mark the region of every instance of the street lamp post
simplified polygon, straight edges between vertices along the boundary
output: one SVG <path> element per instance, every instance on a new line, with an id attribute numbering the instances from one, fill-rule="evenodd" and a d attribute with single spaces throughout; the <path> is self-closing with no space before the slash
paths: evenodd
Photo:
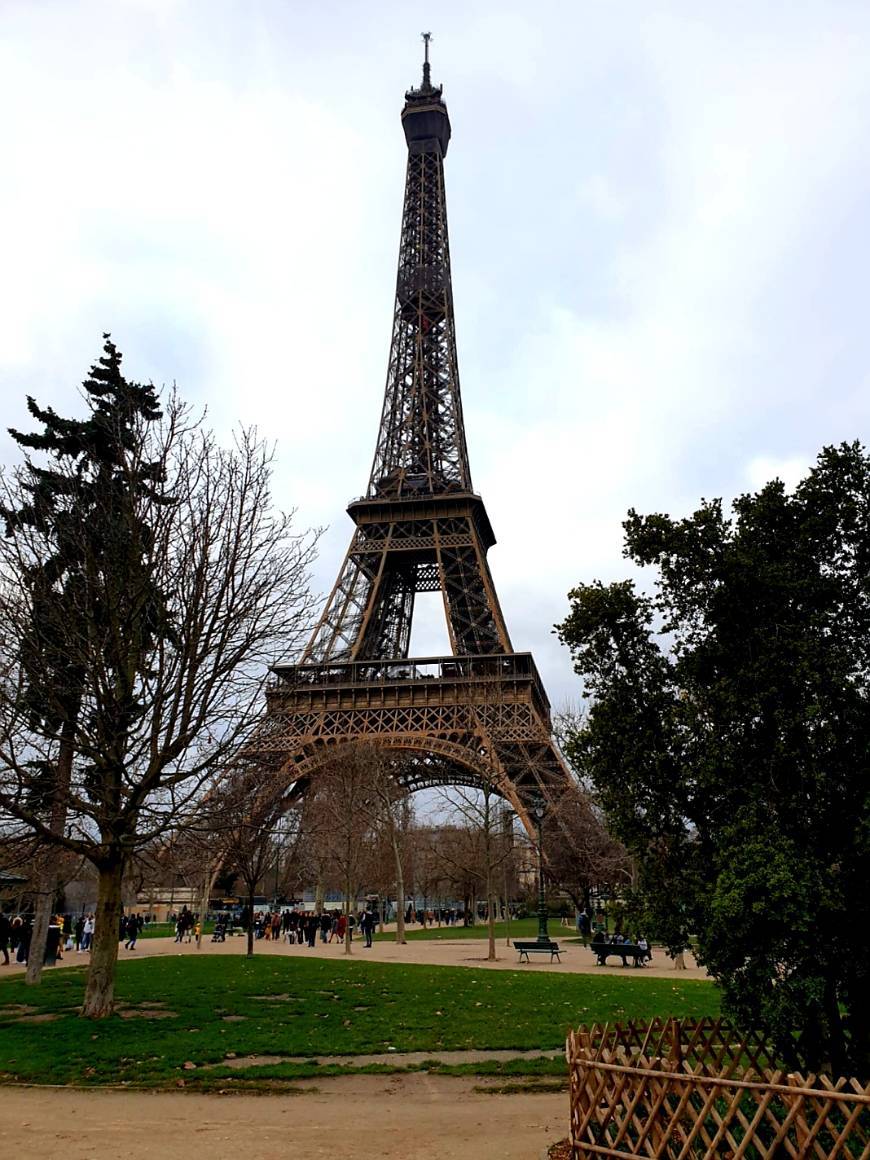
<path id="1" fill-rule="evenodd" d="M 530 811 L 536 823 L 538 856 L 538 943 L 549 943 L 550 939 L 548 934 L 547 913 L 544 883 L 542 846 L 542 824 L 546 811 L 546 803 L 542 795 L 536 794 L 531 802 Z"/>

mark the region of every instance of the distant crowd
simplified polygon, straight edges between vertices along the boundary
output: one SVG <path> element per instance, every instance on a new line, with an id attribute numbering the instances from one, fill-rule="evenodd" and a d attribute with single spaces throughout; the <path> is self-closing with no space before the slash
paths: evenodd
<path id="1" fill-rule="evenodd" d="M 252 919 L 254 938 L 315 946 L 318 936 L 322 943 L 345 941 L 348 936 L 352 942 L 355 930 L 359 931 L 366 947 L 370 947 L 377 920 L 376 914 L 370 910 L 363 910 L 356 916 L 337 911 L 324 911 L 319 915 L 313 912 L 294 909 L 286 909 L 282 911 L 258 911 L 253 914 Z M 242 912 L 241 925 L 245 930 L 248 925 L 247 910 Z"/>
<path id="2" fill-rule="evenodd" d="M 76 917 L 68 914 L 53 916 L 49 927 L 44 961 L 47 966 L 63 959 L 63 951 L 88 952 L 94 935 L 95 917 L 93 913 Z M 33 929 L 33 914 L 21 914 L 11 917 L 0 912 L 0 953 L 3 957 L 3 965 L 9 965 L 13 960 L 19 964 L 26 964 L 29 958 Z"/>

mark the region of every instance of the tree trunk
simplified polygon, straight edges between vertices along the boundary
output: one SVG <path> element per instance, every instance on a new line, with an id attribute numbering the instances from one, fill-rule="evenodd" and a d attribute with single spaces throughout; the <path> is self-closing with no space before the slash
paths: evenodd
<path id="1" fill-rule="evenodd" d="M 98 898 L 90 963 L 82 1011 L 84 1017 L 98 1019 L 111 1016 L 113 1009 L 115 979 L 119 942 L 119 929 L 122 906 L 122 883 L 124 871 L 124 858 L 116 852 L 112 861 L 99 867 Z"/>
<path id="2" fill-rule="evenodd" d="M 400 849 L 394 825 L 391 829 L 391 838 L 396 868 L 397 917 L 396 932 L 396 943 L 401 944 L 406 944 L 405 929 L 405 899 L 403 869 Z"/>
<path id="3" fill-rule="evenodd" d="M 25 977 L 26 985 L 36 985 L 40 984 L 57 879 L 55 849 L 50 849 L 45 853 L 38 877 L 38 896 L 35 910 L 32 936 Z M 67 802 L 74 754 L 73 741 L 76 723 L 67 721 L 62 727 L 49 825 L 52 833 L 62 835 L 66 824 Z"/>
<path id="4" fill-rule="evenodd" d="M 248 897 L 248 905 L 249 917 L 247 935 L 247 957 L 253 957 L 254 951 L 254 888 L 250 887 Z"/>
<path id="5" fill-rule="evenodd" d="M 30 945 L 25 976 L 25 983 L 31 986 L 40 984 L 55 891 L 54 851 L 48 851 L 38 874 L 38 890 Z"/>
<path id="6" fill-rule="evenodd" d="M 201 950 L 202 938 L 204 932 L 205 918 L 208 908 L 208 903 L 215 879 L 220 868 L 219 864 L 217 867 L 209 870 L 206 875 L 203 886 L 203 892 L 200 905 L 200 912 L 199 933 L 197 934 L 196 941 L 197 950 Z"/>
<path id="7" fill-rule="evenodd" d="M 487 884 L 488 904 L 488 961 L 496 961 L 496 954 L 495 923 L 495 909 L 491 883 L 491 872 L 487 876 L 489 880 Z"/>
<path id="8" fill-rule="evenodd" d="M 503 869 L 504 885 L 504 896 L 505 918 L 506 931 L 505 944 L 507 947 L 511 947 L 511 918 L 510 901 L 508 891 L 507 864 L 505 864 Z"/>
<path id="9" fill-rule="evenodd" d="M 835 979 L 829 974 L 825 979 L 823 1000 L 826 1014 L 826 1042 L 824 1046 L 825 1064 L 824 1070 L 830 1071 L 834 1076 L 846 1074 L 850 1063 L 846 1046 L 842 1017 Z"/>
<path id="10" fill-rule="evenodd" d="M 487 788 L 484 795 L 484 813 L 483 817 L 484 831 L 485 881 L 487 904 L 488 950 L 487 961 L 496 961 L 495 926 L 495 914 L 493 880 L 492 837 L 491 804 L 491 794 Z"/>
<path id="11" fill-rule="evenodd" d="M 352 954 L 351 928 L 350 924 L 351 912 L 350 894 L 351 888 L 351 884 L 349 878 L 345 882 L 345 906 L 346 924 L 344 944 L 344 952 L 347 956 Z"/>
<path id="12" fill-rule="evenodd" d="M 323 914 L 325 893 L 323 879 L 319 878 L 315 886 L 315 898 L 314 902 L 315 914 L 319 917 Z"/>

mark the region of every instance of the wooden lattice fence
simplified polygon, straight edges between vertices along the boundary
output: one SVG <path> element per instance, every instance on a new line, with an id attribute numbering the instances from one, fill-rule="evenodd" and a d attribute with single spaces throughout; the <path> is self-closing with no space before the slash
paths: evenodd
<path id="1" fill-rule="evenodd" d="M 787 1073 L 776 1067 L 776 1059 L 759 1035 L 738 1034 L 724 1019 L 681 1021 L 657 1019 L 648 1024 L 596 1025 L 570 1033 L 565 1047 L 570 1074 L 572 1155 L 577 1160 L 594 1157 L 647 1157 L 674 1160 L 703 1157 L 725 1160 L 771 1160 L 788 1157 L 818 1160 L 870 1160 L 870 1087 L 853 1080 Z"/>

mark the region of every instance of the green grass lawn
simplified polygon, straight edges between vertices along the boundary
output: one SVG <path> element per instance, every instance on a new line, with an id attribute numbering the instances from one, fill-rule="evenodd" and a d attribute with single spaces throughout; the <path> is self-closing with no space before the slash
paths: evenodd
<path id="1" fill-rule="evenodd" d="M 468 938 L 475 939 L 488 939 L 488 927 L 485 921 L 469 927 L 459 925 L 424 928 L 415 924 L 406 925 L 406 937 L 407 941 L 436 939 L 453 940 Z M 496 939 L 503 944 L 508 935 L 512 939 L 536 939 L 538 934 L 538 921 L 536 917 L 513 920 L 509 925 L 503 922 L 496 922 L 495 927 Z M 549 920 L 548 928 L 550 937 L 556 941 L 565 937 L 576 938 L 577 932 L 575 928 L 560 927 L 558 918 Z M 395 931 L 390 931 L 383 934 L 376 934 L 375 938 L 395 942 Z"/>
<path id="2" fill-rule="evenodd" d="M 0 1079 L 42 1083 L 173 1085 L 182 1077 L 188 1086 L 215 1086 L 227 1072 L 184 1070 L 184 1063 L 219 1063 L 230 1053 L 302 1056 L 414 1051 L 473 1049 L 547 1050 L 562 1046 L 567 1028 L 584 1022 L 649 1018 L 656 1015 L 697 1016 L 718 1012 L 718 991 L 705 981 L 534 973 L 310 959 L 246 958 L 241 955 L 209 958 L 169 957 L 119 963 L 117 993 L 119 1014 L 98 1023 L 77 1016 L 84 982 L 84 969 L 72 968 L 49 973 L 39 988 L 27 988 L 20 976 L 0 980 Z M 277 1073 L 257 1069 L 259 1078 L 296 1078 L 330 1071 L 314 1064 L 276 1064 Z M 237 1084 L 248 1084 L 255 1078 L 253 1071 L 234 1072 Z M 536 1074 L 527 1062 L 524 1074 Z"/>
<path id="3" fill-rule="evenodd" d="M 174 922 L 170 923 L 150 923 L 145 926 L 138 936 L 140 940 L 149 938 L 168 937 L 174 937 L 176 928 Z M 214 924 L 213 920 L 206 920 L 203 931 L 203 936 L 212 934 L 214 928 Z"/>

